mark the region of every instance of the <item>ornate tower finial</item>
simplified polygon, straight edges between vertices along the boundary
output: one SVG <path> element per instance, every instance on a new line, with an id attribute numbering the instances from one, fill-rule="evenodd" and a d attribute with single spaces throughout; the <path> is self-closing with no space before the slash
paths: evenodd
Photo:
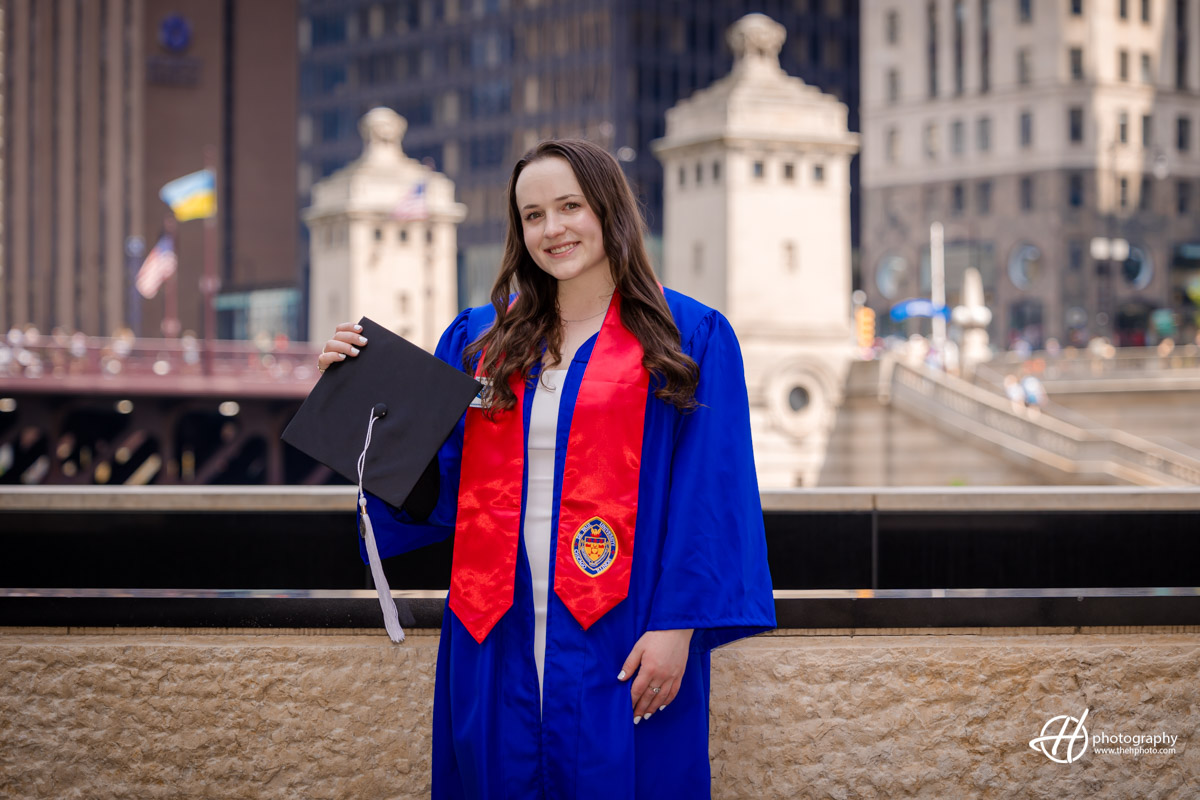
<path id="1" fill-rule="evenodd" d="M 359 122 L 359 130 L 364 142 L 364 160 L 369 162 L 388 161 L 397 161 L 402 154 L 401 141 L 407 127 L 407 121 L 391 109 L 384 107 L 377 107 L 368 112 Z"/>
<path id="2" fill-rule="evenodd" d="M 732 25 L 727 34 L 727 40 L 735 59 L 734 72 L 752 65 L 772 67 L 779 70 L 779 54 L 786 37 L 786 28 L 763 14 L 753 13 L 745 16 Z"/>

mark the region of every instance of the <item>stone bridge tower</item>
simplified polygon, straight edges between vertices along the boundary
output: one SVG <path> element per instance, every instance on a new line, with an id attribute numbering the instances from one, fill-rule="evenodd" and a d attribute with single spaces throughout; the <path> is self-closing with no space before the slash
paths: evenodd
<path id="1" fill-rule="evenodd" d="M 736 61 L 730 74 L 667 111 L 665 136 L 654 144 L 664 168 L 664 283 L 724 312 L 738 333 L 745 358 L 759 479 L 764 488 L 814 485 L 852 351 L 850 247 L 850 160 L 858 149 L 859 136 L 848 130 L 846 105 L 782 71 L 778 56 L 786 35 L 785 28 L 762 14 L 749 14 L 731 27 L 727 38 Z"/>
<path id="2" fill-rule="evenodd" d="M 364 141 L 363 156 L 312 186 L 313 205 L 303 213 L 310 230 L 310 336 L 314 342 L 323 342 L 339 322 L 356 320 L 364 314 L 429 351 L 433 349 L 443 328 L 457 312 L 457 226 L 465 217 L 466 207 L 454 201 L 454 184 L 449 178 L 404 155 L 400 144 L 408 123 L 388 108 L 374 108 L 363 117 L 359 125 Z"/>

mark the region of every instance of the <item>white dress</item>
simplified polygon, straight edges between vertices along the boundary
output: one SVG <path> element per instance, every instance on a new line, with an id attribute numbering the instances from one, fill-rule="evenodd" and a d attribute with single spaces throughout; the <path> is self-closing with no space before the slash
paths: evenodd
<path id="1" fill-rule="evenodd" d="M 566 368 L 542 371 L 532 403 L 527 449 L 528 485 L 524 522 L 524 539 L 531 570 L 535 622 L 534 651 L 540 690 L 543 682 L 546 636 L 546 619 L 549 590 L 549 577 L 552 546 L 555 540 L 552 529 L 554 471 L 558 414 L 561 395 L 560 388 L 567 374 Z"/>

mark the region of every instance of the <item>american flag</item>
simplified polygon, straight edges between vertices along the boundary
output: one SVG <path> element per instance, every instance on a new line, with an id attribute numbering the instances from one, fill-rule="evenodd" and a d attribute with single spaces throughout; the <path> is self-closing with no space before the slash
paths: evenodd
<path id="1" fill-rule="evenodd" d="M 411 188 L 393 210 L 393 217 L 398 220 L 424 220 L 429 218 L 425 192 L 426 187 L 424 182 L 420 182 Z"/>
<path id="2" fill-rule="evenodd" d="M 175 273 L 177 265 L 177 258 L 173 248 L 173 238 L 168 234 L 163 234 L 147 256 L 137 274 L 135 281 L 135 287 L 142 296 L 148 299 L 153 298 L 157 293 L 163 282 Z"/>

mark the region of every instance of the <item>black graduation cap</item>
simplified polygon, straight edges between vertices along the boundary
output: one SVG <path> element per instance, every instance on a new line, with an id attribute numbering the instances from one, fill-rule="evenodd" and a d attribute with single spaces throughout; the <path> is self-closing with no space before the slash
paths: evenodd
<path id="1" fill-rule="evenodd" d="M 363 487 L 395 507 L 402 507 L 460 418 L 482 387 L 477 381 L 364 316 L 359 322 L 368 341 L 356 357 L 333 363 L 320 378 L 282 435 L 283 440 L 357 484 L 359 476 L 358 464 L 369 426 L 372 438 L 362 470 Z"/>
<path id="2" fill-rule="evenodd" d="M 337 362 L 327 368 L 285 430 L 281 439 L 359 485 L 362 530 L 390 636 L 397 642 L 403 638 L 379 559 L 362 492 L 363 488 L 396 507 L 407 506 L 416 517 L 427 516 L 436 498 L 436 453 L 482 388 L 481 383 L 365 317 L 358 322 L 368 342 L 356 357 Z"/>

